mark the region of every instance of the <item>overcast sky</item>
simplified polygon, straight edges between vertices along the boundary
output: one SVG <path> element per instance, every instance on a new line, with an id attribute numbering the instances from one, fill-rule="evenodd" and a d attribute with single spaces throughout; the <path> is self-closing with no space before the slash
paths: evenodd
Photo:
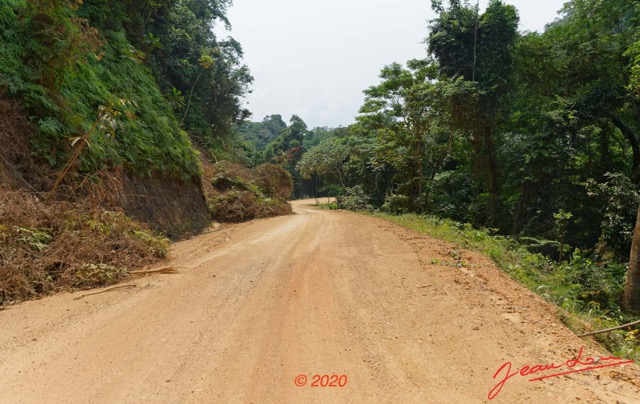
<path id="1" fill-rule="evenodd" d="M 227 14 L 233 27 L 230 33 L 217 29 L 218 35 L 231 35 L 241 43 L 244 51 L 244 60 L 254 76 L 253 91 L 246 99 L 248 108 L 253 114 L 251 120 L 258 121 L 271 114 L 281 114 L 287 123 L 292 114 L 297 114 L 312 128 L 318 126 L 346 126 L 352 123 L 364 98 L 362 90 L 379 82 L 378 73 L 385 65 L 395 62 L 402 63 L 413 58 L 423 58 L 426 54 L 425 45 L 421 43 L 427 35 L 427 21 L 435 17 L 428 0 L 235 0 Z M 518 8 L 520 15 L 520 30 L 543 31 L 544 25 L 554 20 L 565 0 L 504 0 Z M 489 0 L 480 0 L 480 9 L 484 10 Z"/>

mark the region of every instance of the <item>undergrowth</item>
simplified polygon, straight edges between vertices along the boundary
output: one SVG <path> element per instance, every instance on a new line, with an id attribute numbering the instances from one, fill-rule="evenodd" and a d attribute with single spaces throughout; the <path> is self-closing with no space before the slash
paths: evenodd
<path id="1" fill-rule="evenodd" d="M 575 250 L 567 262 L 557 263 L 540 254 L 533 254 L 513 239 L 501 236 L 492 235 L 490 231 L 475 229 L 470 225 L 430 216 L 406 215 L 397 216 L 379 213 L 373 215 L 393 222 L 402 226 L 454 244 L 461 248 L 479 251 L 492 259 L 497 266 L 523 285 L 559 307 L 558 316 L 567 326 L 578 334 L 617 326 L 638 320 L 638 317 L 630 316 L 622 311 L 620 304 L 627 268 L 625 264 L 593 261 L 579 250 Z M 598 335 L 594 337 L 615 355 L 625 358 L 640 360 L 640 334 L 637 328 L 633 330 L 620 330 Z"/>
<path id="2" fill-rule="evenodd" d="M 118 212 L 95 210 L 83 205 L 64 202 L 47 202 L 27 193 L 1 191 L 0 196 L 0 306 L 65 290 L 96 287 L 112 284 L 124 279 L 129 271 L 154 262 L 166 256 L 170 243 L 166 238 L 158 236 L 123 214 Z"/>
<path id="3" fill-rule="evenodd" d="M 188 180 L 200 174 L 198 155 L 187 135 L 181 128 L 168 103 L 163 97 L 149 69 L 142 64 L 141 55 L 128 41 L 123 30 L 99 32 L 77 16 L 73 8 L 64 2 L 57 3 L 20 0 L 9 0 L 0 4 L 0 96 L 18 99 L 29 114 L 32 123 L 38 134 L 33 141 L 33 153 L 55 168 L 64 165 L 72 152 L 68 139 L 89 133 L 98 117 L 100 108 L 117 108 L 126 119 L 114 120 L 115 137 L 91 136 L 89 148 L 80 156 L 79 172 L 86 173 L 122 166 L 142 177 L 160 175 Z"/>

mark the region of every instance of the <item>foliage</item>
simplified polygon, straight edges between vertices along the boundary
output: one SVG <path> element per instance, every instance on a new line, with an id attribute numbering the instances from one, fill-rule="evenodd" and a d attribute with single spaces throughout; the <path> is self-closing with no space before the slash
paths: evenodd
<path id="1" fill-rule="evenodd" d="M 241 123 L 236 126 L 235 130 L 242 141 L 244 141 L 254 154 L 259 152 L 263 152 L 269 143 L 282 134 L 287 127 L 281 115 L 274 114 L 274 115 L 267 116 L 260 122 L 254 122 L 246 121 Z"/>
<path id="2" fill-rule="evenodd" d="M 323 141 L 305 154 L 297 164 L 296 168 L 300 173 L 304 179 L 310 179 L 312 175 L 317 175 L 325 177 L 334 176 L 341 186 L 345 187 L 343 168 L 344 163 L 348 157 L 348 149 L 340 139 L 332 137 Z"/>
<path id="3" fill-rule="evenodd" d="M 43 252 L 53 240 L 52 236 L 47 230 L 49 229 L 25 228 L 14 225 L 14 230 L 20 234 L 19 241 L 24 243 L 31 248 L 39 252 Z"/>
<path id="4" fill-rule="evenodd" d="M 136 22 L 124 19 L 127 36 L 134 45 L 145 53 L 145 63 L 151 70 L 163 93 L 187 95 L 184 106 L 179 102 L 174 104 L 174 111 L 181 116 L 181 124 L 200 148 L 219 153 L 229 150 L 234 142 L 232 127 L 250 115 L 242 105 L 242 99 L 253 79 L 247 67 L 241 64 L 242 49 L 239 43 L 232 38 L 218 40 L 211 28 L 219 23 L 231 27 L 225 13 L 231 2 L 227 0 L 166 0 L 149 2 L 146 12 L 140 14 L 146 18 Z M 144 5 L 136 6 L 144 9 Z"/>
<path id="5" fill-rule="evenodd" d="M 449 114 L 445 108 L 450 84 L 447 80 L 435 81 L 438 66 L 426 60 L 410 60 L 406 69 L 398 63 L 384 67 L 379 75 L 382 81 L 378 86 L 373 86 L 365 91 L 365 102 L 360 111 L 362 115 L 358 118 L 364 128 L 375 131 L 381 141 L 383 157 L 397 172 L 394 178 L 416 202 L 413 209 L 421 211 L 427 208 L 429 195 L 424 195 L 423 191 L 427 185 L 426 180 L 428 171 L 431 182 L 441 167 L 442 161 L 438 135 L 442 135 L 449 123 Z"/>
<path id="6" fill-rule="evenodd" d="M 33 150 L 48 160 L 49 164 L 55 167 L 68 160 L 66 139 L 80 137 L 90 132 L 96 121 L 96 111 L 101 106 L 109 107 L 119 105 L 119 100 L 126 99 L 131 103 L 126 111 L 139 117 L 135 120 L 122 120 L 115 118 L 120 129 L 113 139 L 95 138 L 86 154 L 81 157 L 80 171 L 91 172 L 104 168 L 122 165 L 141 175 L 162 174 L 177 178 L 190 178 L 199 174 L 197 155 L 187 137 L 171 114 L 169 105 L 162 97 L 149 71 L 139 63 L 134 49 L 121 31 L 98 31 L 76 15 L 78 4 L 54 0 L 45 2 L 32 2 L 14 1 L 6 19 L 0 20 L 2 36 L 2 54 L 10 53 L 10 63 L 0 65 L 0 87 L 6 90 L 10 96 L 19 97 L 37 122 L 39 130 Z"/>
<path id="7" fill-rule="evenodd" d="M 345 195 L 338 196 L 336 199 L 337 204 L 340 209 L 344 209 L 358 211 L 362 211 L 371 210 L 370 198 L 364 191 L 362 187 L 358 185 L 354 187 L 346 189 Z"/>
<path id="8" fill-rule="evenodd" d="M 382 211 L 392 214 L 405 214 L 409 213 L 413 211 L 415 206 L 415 202 L 409 197 L 405 195 L 390 195 L 385 198 L 385 203 L 381 206 Z"/>
<path id="9" fill-rule="evenodd" d="M 112 139 L 94 139 L 88 151 L 80 156 L 80 165 L 72 164 L 64 169 L 84 174 L 122 165 L 141 176 L 163 175 L 187 181 L 199 175 L 198 155 L 183 128 L 188 131 L 195 143 L 203 148 L 219 150 L 233 148 L 231 126 L 249 115 L 241 105 L 241 99 L 247 92 L 252 79 L 246 67 L 241 64 L 242 49 L 232 37 L 220 42 L 210 28 L 219 21 L 229 27 L 226 15 L 230 0 L 123 0 L 112 2 L 101 0 L 52 0 L 40 1 L 12 0 L 3 3 L 0 24 L 0 93 L 19 98 L 28 110 L 39 130 L 34 146 L 35 154 L 44 157 L 52 167 L 59 168 L 64 162 L 75 163 L 74 152 L 65 143 L 68 138 L 80 138 L 91 132 L 97 108 L 114 106 L 121 99 L 127 99 L 134 107 L 127 109 L 140 119 L 128 121 L 118 119 L 119 131 Z M 184 127 L 176 120 L 174 113 L 183 117 Z"/>
<path id="10" fill-rule="evenodd" d="M 124 268 L 118 268 L 111 265 L 101 263 L 97 264 L 87 263 L 81 266 L 74 275 L 73 283 L 73 287 L 78 288 L 89 288 L 99 286 L 108 285 L 116 283 L 125 277 L 128 274 Z"/>
<path id="11" fill-rule="evenodd" d="M 605 256 L 609 254 L 626 259 L 631 243 L 634 223 L 640 201 L 640 195 L 637 185 L 633 184 L 629 178 L 621 173 L 608 173 L 604 175 L 606 182 L 601 183 L 591 180 L 587 182 L 588 196 L 604 199 L 603 203 L 605 209 L 601 225 L 601 231 L 598 243 L 598 251 Z"/>
<path id="12" fill-rule="evenodd" d="M 299 116 L 293 114 L 287 126 L 280 115 L 271 115 L 264 118 L 262 122 L 246 122 L 236 127 L 236 131 L 244 141 L 246 150 L 252 165 L 258 165 L 264 163 L 271 163 L 282 167 L 291 175 L 293 182 L 293 196 L 299 198 L 305 194 L 302 175 L 298 172 L 297 165 L 305 151 L 304 142 L 310 135 L 307 125 Z"/>

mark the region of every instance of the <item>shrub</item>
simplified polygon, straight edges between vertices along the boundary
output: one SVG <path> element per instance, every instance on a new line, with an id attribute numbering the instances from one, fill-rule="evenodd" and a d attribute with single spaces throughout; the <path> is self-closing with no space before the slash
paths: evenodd
<path id="1" fill-rule="evenodd" d="M 357 211 L 372 210 L 373 208 L 370 204 L 370 197 L 364 191 L 363 187 L 359 185 L 351 188 L 346 188 L 346 195 L 338 196 L 336 199 L 339 208 L 349 210 Z"/>
<path id="2" fill-rule="evenodd" d="M 278 165 L 266 163 L 258 166 L 254 170 L 256 177 L 256 183 L 264 193 L 273 197 L 284 200 L 288 200 L 291 196 L 293 188 L 293 181 L 290 173 L 282 167 Z"/>
<path id="3" fill-rule="evenodd" d="M 391 195 L 386 197 L 381 209 L 385 212 L 392 214 L 403 214 L 411 212 L 414 205 L 410 197 L 404 195 Z"/>

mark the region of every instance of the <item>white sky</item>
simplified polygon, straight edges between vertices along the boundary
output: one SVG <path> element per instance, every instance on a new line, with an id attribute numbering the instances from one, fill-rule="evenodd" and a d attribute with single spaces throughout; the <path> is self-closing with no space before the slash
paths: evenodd
<path id="1" fill-rule="evenodd" d="M 254 113 L 250 120 L 260 121 L 268 114 L 281 114 L 287 123 L 292 114 L 297 114 L 312 128 L 318 126 L 346 126 L 353 122 L 364 99 L 362 91 L 379 82 L 378 74 L 385 65 L 395 62 L 403 63 L 411 58 L 423 58 L 426 54 L 425 45 L 421 43 L 427 35 L 427 21 L 435 17 L 428 0 L 234 0 L 234 5 L 229 9 L 228 16 L 233 27 L 230 35 L 240 42 L 244 51 L 244 60 L 254 76 L 253 91 L 246 99 L 248 109 Z M 544 25 L 554 20 L 565 0 L 502 0 L 506 3 L 515 5 L 520 14 L 520 30 L 543 31 Z M 480 0 L 481 13 L 489 0 Z M 226 36 L 225 31 L 217 28 L 218 36 Z"/>

